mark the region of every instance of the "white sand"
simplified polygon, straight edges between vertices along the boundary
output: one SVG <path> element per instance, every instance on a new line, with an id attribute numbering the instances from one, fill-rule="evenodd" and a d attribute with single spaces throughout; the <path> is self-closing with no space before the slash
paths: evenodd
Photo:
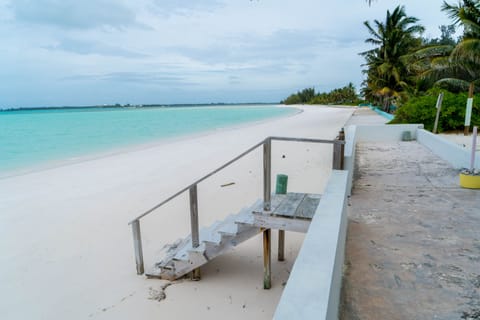
<path id="1" fill-rule="evenodd" d="M 353 108 L 304 107 L 304 112 L 292 117 L 278 119 L 247 127 L 225 130 L 215 133 L 115 155 L 0 180 L 0 314 L 2 319 L 162 319 L 203 319 L 208 317 L 212 319 L 268 319 L 272 316 L 303 238 L 303 234 L 287 233 L 286 262 L 272 260 L 273 286 L 271 290 L 262 290 L 263 274 L 261 240 L 258 236 L 244 243 L 228 254 L 217 258 L 202 268 L 202 280 L 198 282 L 186 280 L 177 282 L 166 289 L 167 298 L 161 302 L 149 299 L 167 281 L 151 280 L 136 275 L 131 230 L 127 223 L 136 216 L 268 136 L 273 135 L 333 139 L 352 113 Z M 249 204 L 261 196 L 262 166 L 260 149 L 199 186 L 200 225 L 207 225 Z M 278 173 L 289 174 L 289 191 L 321 192 L 331 166 L 331 146 L 276 142 L 273 147 L 273 178 Z M 146 268 L 159 258 L 155 254 L 163 245 L 189 234 L 189 213 L 185 194 L 141 221 Z M 231 182 L 236 183 L 226 188 L 219 185 Z"/>
<path id="2" fill-rule="evenodd" d="M 471 131 L 470 133 L 467 137 L 462 133 L 447 133 L 449 134 L 442 133 L 438 135 L 470 151 L 472 150 L 473 136 Z M 479 138 L 477 134 L 477 138 L 476 151 L 480 151 L 480 136 Z"/>

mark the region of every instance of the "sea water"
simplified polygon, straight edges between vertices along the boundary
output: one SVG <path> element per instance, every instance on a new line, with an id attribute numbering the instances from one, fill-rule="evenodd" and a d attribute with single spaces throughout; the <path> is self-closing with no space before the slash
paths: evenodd
<path id="1" fill-rule="evenodd" d="M 250 106 L 222 106 L 123 108 L 78 108 L 4 111 L 0 112 L 0 176 L 14 171 L 41 166 L 48 163 L 71 161 L 89 155 L 108 152 L 125 147 L 153 142 L 158 140 L 179 137 L 266 119 L 281 116 L 294 114 L 297 109 L 274 106 Z"/>

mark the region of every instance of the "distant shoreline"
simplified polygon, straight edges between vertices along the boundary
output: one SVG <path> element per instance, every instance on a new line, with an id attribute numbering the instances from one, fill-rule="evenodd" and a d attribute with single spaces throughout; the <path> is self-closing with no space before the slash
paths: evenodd
<path id="1" fill-rule="evenodd" d="M 282 104 L 273 102 L 271 103 L 262 102 L 264 103 L 249 102 L 251 103 L 220 103 L 180 104 L 123 104 L 103 105 L 81 106 L 52 106 L 30 107 L 6 108 L 0 108 L 0 112 L 21 111 L 55 110 L 85 109 L 110 108 L 120 109 L 143 108 L 168 108 L 173 107 L 177 108 L 182 107 L 198 107 L 221 106 L 250 106 L 259 105 L 263 106 L 268 105 L 280 105 Z"/>

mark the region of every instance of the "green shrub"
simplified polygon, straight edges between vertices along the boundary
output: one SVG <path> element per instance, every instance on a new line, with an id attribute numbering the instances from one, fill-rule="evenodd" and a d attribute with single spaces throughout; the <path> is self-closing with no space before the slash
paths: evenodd
<path id="1" fill-rule="evenodd" d="M 464 126 L 466 103 L 468 97 L 467 93 L 453 93 L 443 90 L 435 89 L 431 89 L 424 95 L 411 98 L 402 106 L 397 109 L 394 120 L 389 123 L 423 123 L 427 130 L 432 131 L 433 129 L 436 113 L 436 104 L 439 92 L 444 92 L 443 102 L 439 119 L 438 132 L 453 130 L 462 130 Z M 474 99 L 471 122 L 471 126 L 480 126 L 480 95 L 476 95 Z"/>

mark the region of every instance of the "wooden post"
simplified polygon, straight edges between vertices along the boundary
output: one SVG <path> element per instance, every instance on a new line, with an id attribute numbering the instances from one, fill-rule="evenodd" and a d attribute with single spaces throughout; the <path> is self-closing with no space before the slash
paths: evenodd
<path id="1" fill-rule="evenodd" d="M 136 265 L 137 274 L 140 275 L 144 273 L 144 267 L 143 254 L 141 236 L 140 228 L 140 224 L 139 220 L 136 220 L 132 222 L 132 227 L 134 242 L 134 249 L 135 253 Z"/>
<path id="2" fill-rule="evenodd" d="M 263 189 L 264 193 L 264 203 L 263 207 L 264 211 L 271 211 L 271 139 L 269 138 L 264 141 L 263 147 L 263 151 L 264 187 Z M 271 229 L 263 230 L 263 246 L 264 268 L 264 289 L 271 289 Z"/>
<path id="3" fill-rule="evenodd" d="M 263 207 L 264 211 L 271 211 L 271 138 L 267 138 L 263 145 L 263 167 L 264 171 L 263 176 L 264 189 L 263 187 L 264 195 L 263 193 L 264 199 L 264 205 Z"/>
<path id="4" fill-rule="evenodd" d="M 278 174 L 276 178 L 276 194 L 287 194 L 288 176 L 283 174 Z M 278 261 L 284 261 L 285 259 L 285 253 L 284 255 L 285 247 L 285 231 L 283 230 L 279 230 L 278 233 Z"/>
<path id="5" fill-rule="evenodd" d="M 195 269 L 191 272 L 191 280 L 198 281 L 201 279 L 201 274 L 200 267 L 199 267 Z"/>
<path id="6" fill-rule="evenodd" d="M 199 245 L 199 231 L 198 208 L 197 185 L 195 183 L 189 190 L 190 207 L 191 229 L 191 240 L 192 248 L 197 248 Z M 192 272 L 191 276 L 192 280 L 200 280 L 200 268 L 195 268 Z"/>
<path id="7" fill-rule="evenodd" d="M 199 234 L 198 211 L 197 188 L 196 184 L 189 188 L 190 209 L 191 227 L 191 234 L 192 248 L 195 248 L 199 246 Z"/>
<path id="8" fill-rule="evenodd" d="M 471 120 L 471 116 L 473 104 L 474 84 L 475 83 L 471 82 L 469 88 L 469 92 L 468 96 L 466 109 L 465 120 L 464 134 L 466 137 L 469 133 L 469 129 Z"/>
<path id="9" fill-rule="evenodd" d="M 344 164 L 344 144 L 335 143 L 333 147 L 333 164 L 332 166 L 334 170 L 343 170 Z M 344 141 L 345 137 L 343 128 L 342 128 L 336 140 L 339 141 Z"/>
<path id="10" fill-rule="evenodd" d="M 263 231 L 263 247 L 264 267 L 264 289 L 270 289 L 271 287 L 271 229 L 267 229 Z"/>
<path id="11" fill-rule="evenodd" d="M 285 253 L 284 255 L 285 249 L 285 230 L 279 230 L 278 233 L 278 261 L 284 261 L 285 259 Z"/>
<path id="12" fill-rule="evenodd" d="M 441 92 L 438 97 L 436 105 L 437 113 L 436 111 L 436 116 L 434 124 L 433 133 L 435 134 L 437 133 L 439 118 L 440 113 L 443 100 L 444 93 L 442 92 Z"/>

